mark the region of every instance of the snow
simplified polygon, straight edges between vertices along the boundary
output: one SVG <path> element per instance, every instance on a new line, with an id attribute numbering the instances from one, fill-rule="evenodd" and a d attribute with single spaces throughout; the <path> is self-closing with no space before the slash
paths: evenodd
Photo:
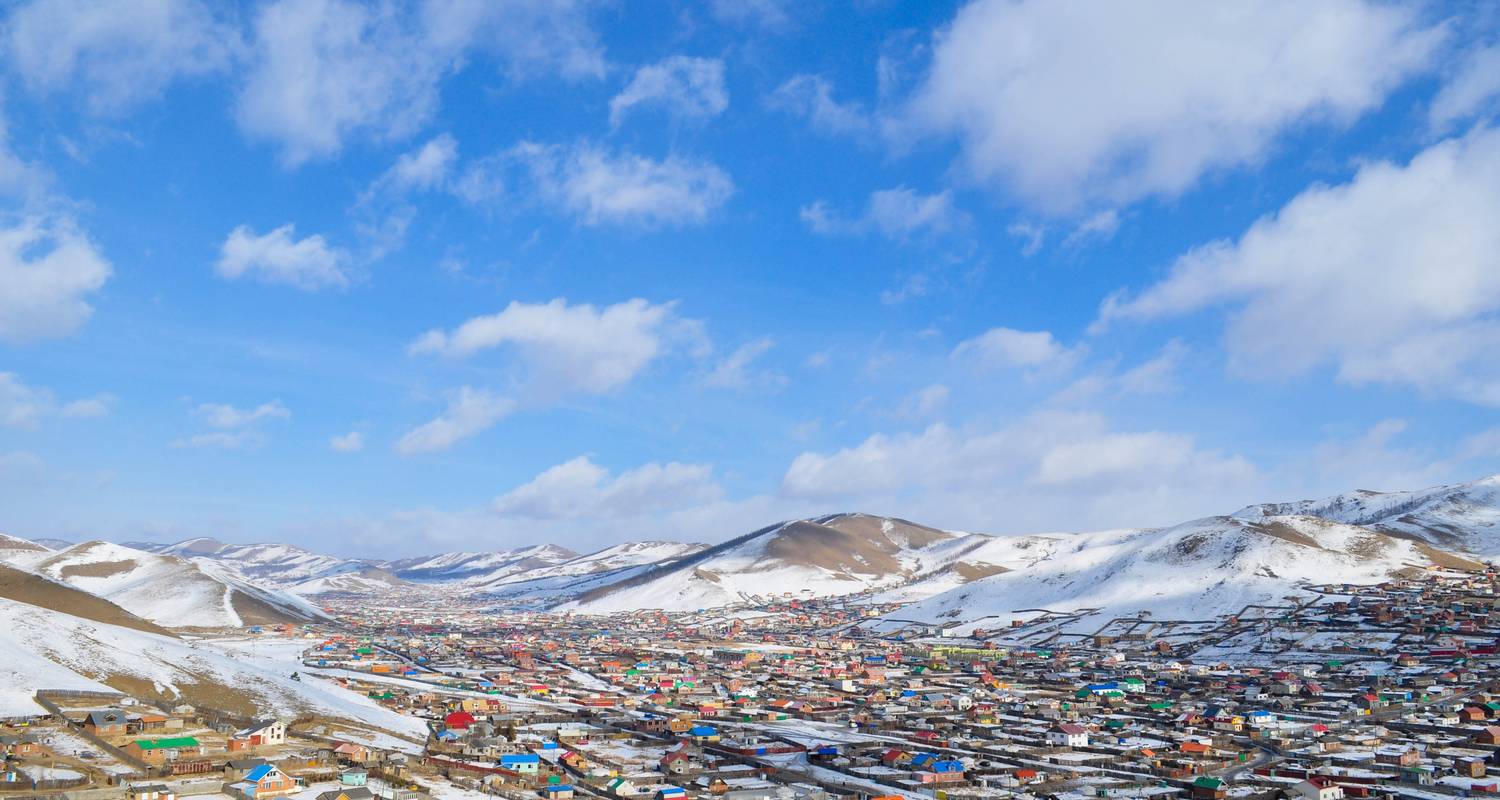
<path id="1" fill-rule="evenodd" d="M 0 651 L 7 655 L 0 669 L 0 708 L 12 715 L 41 713 L 31 698 L 38 689 L 112 690 L 98 679 L 114 676 L 130 676 L 173 693 L 178 685 L 213 683 L 246 695 L 266 712 L 296 714 L 306 710 L 354 722 L 406 739 L 423 740 L 427 731 L 422 721 L 384 708 L 363 696 L 320 681 L 293 681 L 282 649 L 263 653 L 249 648 L 226 651 L 209 640 L 188 641 L 90 621 L 35 606 L 0 599 Z"/>
<path id="2" fill-rule="evenodd" d="M 1323 499 L 1249 506 L 1232 515 L 1247 519 L 1260 519 L 1268 516 L 1307 515 L 1355 525 L 1368 526 L 1415 535 L 1439 547 L 1462 550 L 1487 558 L 1500 558 L 1500 474 L 1467 483 L 1434 487 L 1422 490 L 1393 492 L 1354 491 Z"/>
<path id="3" fill-rule="evenodd" d="M 1091 632 L 1112 618 L 1146 613 L 1156 620 L 1204 620 L 1237 613 L 1251 604 L 1287 605 L 1316 599 L 1307 585 L 1330 583 L 1371 584 L 1387 580 L 1393 571 L 1430 562 L 1413 542 L 1381 536 L 1361 528 L 1305 518 L 1268 518 L 1255 524 L 1218 516 L 1162 530 L 1121 530 L 1053 538 L 1050 553 L 1024 568 L 986 578 L 903 608 L 891 617 L 932 623 L 958 622 L 956 633 L 968 633 L 983 618 L 1011 619 L 1018 611 L 1044 609 L 1056 612 L 1088 611 L 1083 617 L 1062 622 L 1063 631 Z"/>
<path id="4" fill-rule="evenodd" d="M 232 604 L 236 593 L 267 603 L 292 618 L 317 619 L 327 616 L 314 606 L 288 594 L 260 588 L 224 564 L 204 559 L 186 560 L 95 540 L 60 551 L 13 562 L 19 566 L 111 601 L 135 615 L 167 627 L 239 627 L 244 623 Z"/>

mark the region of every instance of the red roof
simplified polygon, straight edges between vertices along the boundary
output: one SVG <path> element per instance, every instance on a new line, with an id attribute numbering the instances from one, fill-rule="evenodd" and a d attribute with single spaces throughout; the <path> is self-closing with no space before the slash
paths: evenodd
<path id="1" fill-rule="evenodd" d="M 472 726 L 476 721 L 475 717 L 471 714 L 465 711 L 455 711 L 445 716 L 444 723 L 447 728 L 462 730 Z"/>

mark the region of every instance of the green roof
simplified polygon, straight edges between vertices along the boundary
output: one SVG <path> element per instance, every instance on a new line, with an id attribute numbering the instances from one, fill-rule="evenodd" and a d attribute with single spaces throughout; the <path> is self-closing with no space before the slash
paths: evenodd
<path id="1" fill-rule="evenodd" d="M 1207 776 L 1203 776 L 1196 779 L 1194 782 L 1195 787 L 1211 789 L 1217 789 L 1221 787 L 1223 783 L 1221 779 Z"/>
<path id="2" fill-rule="evenodd" d="M 151 740 L 135 740 L 135 744 L 142 750 L 168 749 L 199 746 L 198 740 L 193 737 L 177 737 Z"/>

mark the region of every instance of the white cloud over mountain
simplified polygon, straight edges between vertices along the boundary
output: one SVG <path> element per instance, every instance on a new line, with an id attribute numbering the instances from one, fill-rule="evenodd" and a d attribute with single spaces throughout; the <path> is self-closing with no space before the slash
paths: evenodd
<path id="1" fill-rule="evenodd" d="M 89 297 L 102 289 L 113 273 L 113 267 L 94 243 L 72 223 L 65 220 L 28 217 L 0 229 L 0 340 L 22 342 L 68 335 L 79 329 L 93 313 Z"/>
<path id="2" fill-rule="evenodd" d="M 1480 128 L 1467 136 L 1436 143 L 1404 164 L 1381 161 L 1367 163 L 1345 184 L 1309 187 L 1276 212 L 1259 219 L 1235 241 L 1221 240 L 1197 247 L 1177 260 L 1164 280 L 1133 295 L 1117 295 L 1102 306 L 1096 331 L 1115 321 L 1162 319 L 1219 306 L 1230 308 L 1224 339 L 1235 369 L 1247 375 L 1296 375 L 1328 364 L 1345 383 L 1406 385 L 1423 393 L 1500 407 L 1500 368 L 1492 354 L 1500 337 L 1500 172 L 1500 132 Z"/>
<path id="3" fill-rule="evenodd" d="M 1430 66 L 1445 29 L 1423 27 L 1413 7 L 1355 0 L 1229 4 L 1166 0 L 1144 4 L 1090 3 L 1079 0 L 974 0 L 935 36 L 930 70 L 905 110 L 887 121 L 887 134 L 901 145 L 926 136 L 954 136 L 961 144 L 961 173 L 981 183 L 1000 187 L 1045 212 L 1066 213 L 1095 202 L 1125 203 L 1151 196 L 1175 197 L 1213 171 L 1261 161 L 1285 132 L 1311 122 L 1344 123 L 1377 107 L 1396 85 Z"/>

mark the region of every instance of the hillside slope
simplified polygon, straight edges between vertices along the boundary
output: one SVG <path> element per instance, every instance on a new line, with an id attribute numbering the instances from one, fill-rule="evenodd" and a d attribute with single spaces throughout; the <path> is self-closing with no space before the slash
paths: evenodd
<path id="1" fill-rule="evenodd" d="M 914 587 L 943 574 L 955 585 L 1005 568 L 993 562 L 986 548 L 994 546 L 994 537 L 947 532 L 898 519 L 850 513 L 788 522 L 760 530 L 588 592 L 559 606 L 559 610 L 600 613 L 646 608 L 685 610 L 783 598 L 831 597 L 908 586 Z M 931 591 L 939 591 L 951 585 L 934 580 Z"/>
<path id="2" fill-rule="evenodd" d="M 1008 625 L 1010 620 L 1036 610 L 1062 612 L 1093 611 L 1069 627 L 1077 632 L 1095 629 L 1110 619 L 1144 612 L 1157 619 L 1204 620 L 1239 612 L 1245 605 L 1303 602 L 1314 596 L 1308 587 L 1319 584 L 1371 584 L 1432 567 L 1477 570 L 1483 565 L 1418 542 L 1359 527 L 1313 517 L 1283 516 L 1250 521 L 1228 517 L 1205 518 L 1166 529 L 1132 529 L 1050 537 L 1037 545 L 1039 555 L 1027 569 L 1001 573 L 922 600 L 891 615 L 894 619 L 938 623 L 959 622 L 958 631 Z"/>
<path id="3" fill-rule="evenodd" d="M 1259 519 L 1269 516 L 1302 515 L 1367 527 L 1394 535 L 1417 538 L 1444 549 L 1459 550 L 1488 559 L 1500 559 L 1500 474 L 1470 482 L 1412 491 L 1391 492 L 1355 491 L 1317 500 L 1255 505 L 1236 512 L 1234 516 L 1247 519 Z"/>
<path id="4" fill-rule="evenodd" d="M 222 564 L 204 559 L 186 560 L 175 556 L 150 553 L 100 541 L 80 543 L 57 553 L 45 553 L 26 559 L 13 559 L 12 564 L 105 599 L 142 618 L 163 626 L 214 628 L 305 622 L 323 618 L 322 611 L 300 599 L 278 591 L 262 588 Z"/>

